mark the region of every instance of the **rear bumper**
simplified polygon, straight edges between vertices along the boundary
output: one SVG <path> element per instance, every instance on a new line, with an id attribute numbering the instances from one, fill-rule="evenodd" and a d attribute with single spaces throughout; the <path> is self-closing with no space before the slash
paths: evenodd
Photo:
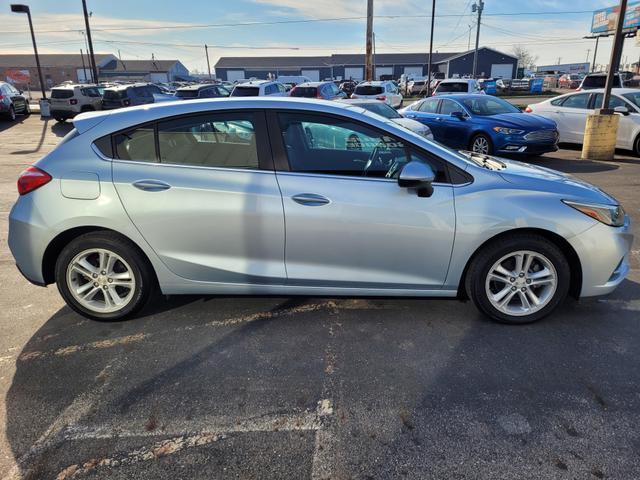
<path id="1" fill-rule="evenodd" d="M 44 254 L 48 241 L 48 234 L 43 222 L 40 221 L 39 212 L 33 210 L 32 199 L 28 195 L 19 198 L 13 207 L 9 216 L 9 223 L 8 244 L 18 269 L 27 280 L 37 285 L 45 285 L 42 267 Z"/>
<path id="2" fill-rule="evenodd" d="M 76 112 L 68 110 L 55 109 L 51 109 L 50 114 L 51 117 L 58 118 L 72 118 L 79 114 L 79 112 Z"/>
<path id="3" fill-rule="evenodd" d="M 633 236 L 629 217 L 627 216 L 623 227 L 610 227 L 601 223 L 595 225 L 586 231 L 568 240 L 580 259 L 582 270 L 582 285 L 580 296 L 585 297 L 604 295 L 610 293 L 623 281 L 630 269 L 630 252 L 633 241 Z"/>

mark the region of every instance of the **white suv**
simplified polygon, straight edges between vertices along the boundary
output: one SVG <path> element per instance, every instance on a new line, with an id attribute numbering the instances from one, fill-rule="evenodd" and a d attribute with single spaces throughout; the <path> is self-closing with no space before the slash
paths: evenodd
<path id="1" fill-rule="evenodd" d="M 484 94 L 485 92 L 481 88 L 480 84 L 474 79 L 450 79 L 446 80 L 443 80 L 438 84 L 432 95 L 457 94 Z"/>
<path id="2" fill-rule="evenodd" d="M 256 80 L 238 84 L 233 89 L 230 96 L 234 97 L 235 96 L 245 97 L 250 96 L 287 96 L 286 88 L 282 83 L 274 81 L 264 80 Z"/>
<path id="3" fill-rule="evenodd" d="M 374 99 L 382 101 L 395 108 L 401 107 L 403 101 L 403 97 L 398 88 L 392 81 L 370 81 L 368 82 L 363 82 L 357 85 L 351 98 L 358 99 Z"/>
<path id="4" fill-rule="evenodd" d="M 64 122 L 67 118 L 71 118 L 82 112 L 98 110 L 102 110 L 102 96 L 99 87 L 95 85 L 67 84 L 52 88 L 50 97 L 51 111 L 51 116 L 59 122 Z"/>

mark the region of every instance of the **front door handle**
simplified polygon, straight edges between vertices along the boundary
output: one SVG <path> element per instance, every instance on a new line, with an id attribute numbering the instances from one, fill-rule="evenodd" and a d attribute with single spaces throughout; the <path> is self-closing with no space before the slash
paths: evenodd
<path id="1" fill-rule="evenodd" d="M 302 193 L 304 194 L 299 194 L 292 197 L 293 201 L 299 204 L 306 206 L 321 206 L 330 203 L 329 199 L 321 195 L 310 193 Z"/>
<path id="2" fill-rule="evenodd" d="M 133 186 L 141 190 L 151 192 L 155 192 L 167 190 L 172 187 L 168 183 L 157 180 L 140 180 L 133 183 Z"/>

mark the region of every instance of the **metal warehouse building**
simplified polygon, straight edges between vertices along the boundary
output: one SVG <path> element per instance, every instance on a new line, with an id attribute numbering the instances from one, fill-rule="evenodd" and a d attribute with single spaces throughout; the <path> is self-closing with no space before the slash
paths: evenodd
<path id="1" fill-rule="evenodd" d="M 272 57 L 221 57 L 215 65 L 216 76 L 222 80 L 232 81 L 254 77 L 264 79 L 270 74 L 277 76 L 288 75 L 304 75 L 313 80 L 330 79 L 328 78 L 362 80 L 364 76 L 365 54 L 335 54 L 328 56 Z M 403 74 L 414 77 L 427 75 L 428 65 L 428 53 L 390 53 L 378 53 L 374 58 L 376 80 L 382 77 L 397 79 Z M 482 46 L 479 50 L 477 71 L 479 76 L 510 78 L 515 77 L 517 66 L 517 57 Z M 465 52 L 449 53 L 433 53 L 433 70 L 444 73 L 446 77 L 472 75 L 474 50 Z"/>

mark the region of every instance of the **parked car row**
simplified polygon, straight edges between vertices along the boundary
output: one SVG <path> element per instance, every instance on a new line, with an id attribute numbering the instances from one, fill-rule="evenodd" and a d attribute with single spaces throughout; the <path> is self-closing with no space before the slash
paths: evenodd
<path id="1" fill-rule="evenodd" d="M 588 114 L 593 114 L 595 109 L 600 108 L 603 102 L 604 89 L 599 88 L 570 93 L 527 106 L 525 112 L 544 117 L 556 123 L 560 142 L 565 143 L 582 144 Z M 631 88 L 613 88 L 609 106 L 620 116 L 617 134 L 616 148 L 632 150 L 635 154 L 640 156 L 640 90 Z"/>
<path id="2" fill-rule="evenodd" d="M 29 115 L 30 113 L 29 103 L 27 98 L 21 91 L 17 90 L 14 86 L 7 82 L 0 82 L 0 116 L 12 121 L 16 119 L 17 114 Z"/>

